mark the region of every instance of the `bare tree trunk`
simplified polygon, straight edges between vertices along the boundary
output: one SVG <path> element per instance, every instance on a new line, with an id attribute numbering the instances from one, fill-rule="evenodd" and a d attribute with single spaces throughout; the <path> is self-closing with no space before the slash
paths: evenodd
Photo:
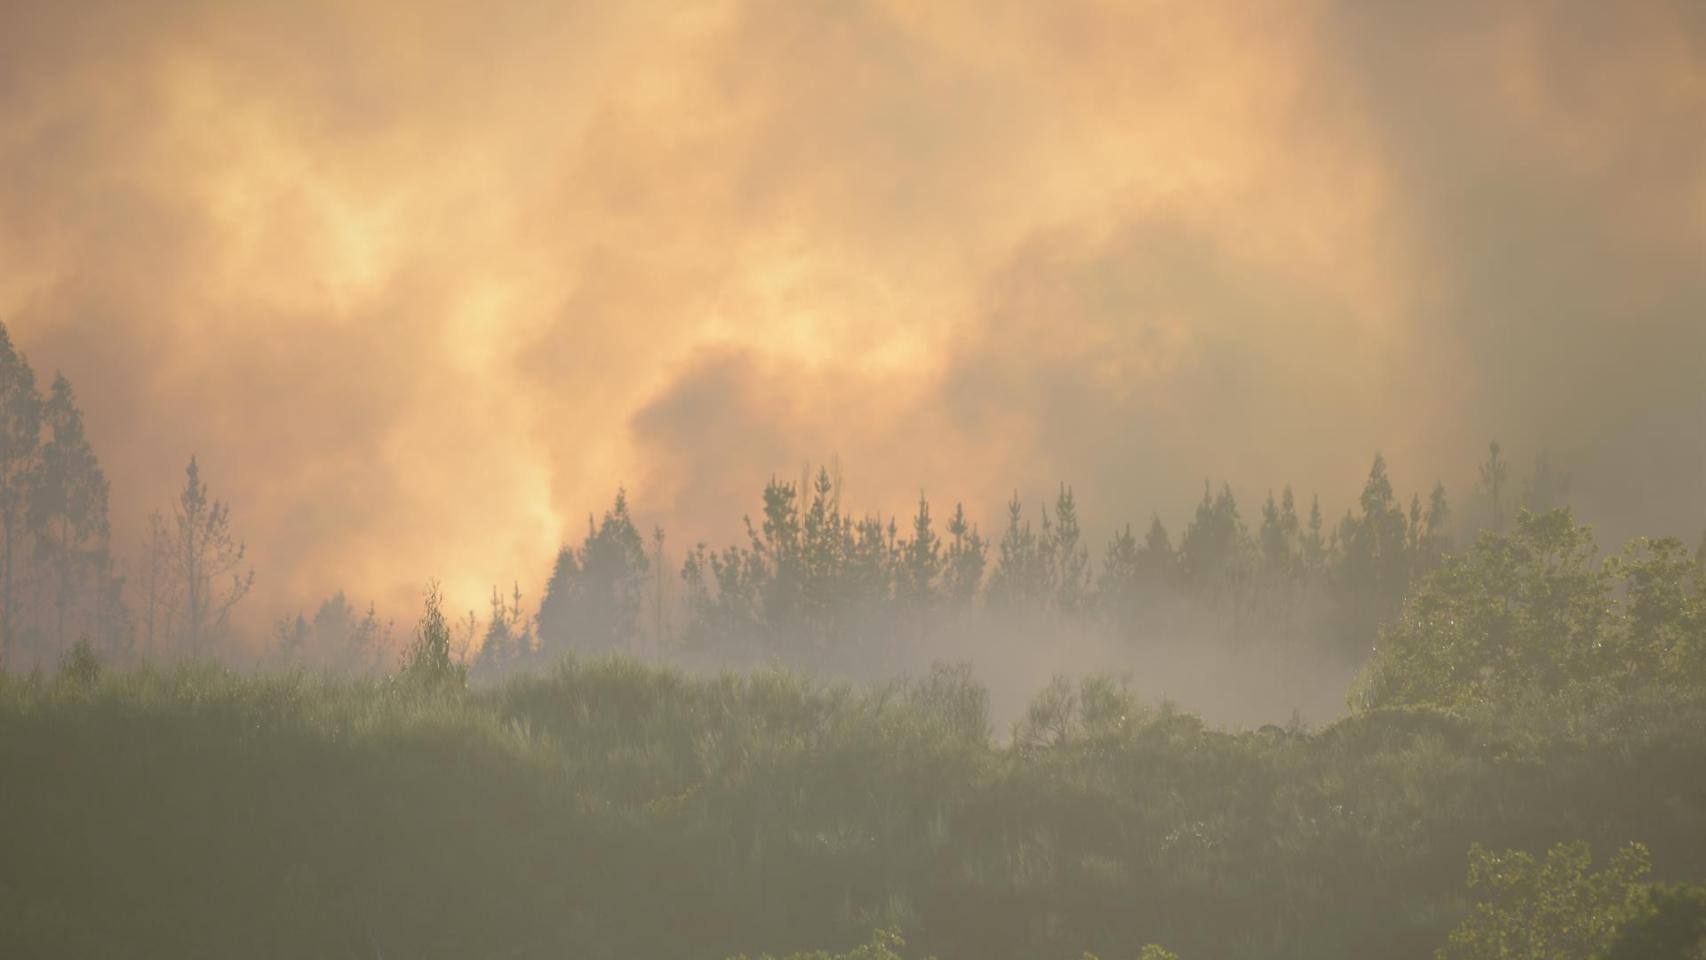
<path id="1" fill-rule="evenodd" d="M 71 586 L 70 553 L 69 532 L 66 528 L 67 521 L 61 517 L 58 565 L 58 579 L 56 600 L 56 645 L 61 659 L 65 654 L 65 623 Z"/>
<path id="2" fill-rule="evenodd" d="M 144 644 L 144 656 L 152 655 L 157 652 L 156 633 L 161 601 L 160 595 L 163 554 L 162 521 L 158 513 L 150 516 L 150 534 L 146 545 L 147 579 L 147 608 Z"/>
<path id="3" fill-rule="evenodd" d="M 0 610 L 0 664 L 8 662 L 11 652 L 12 642 L 14 542 L 13 533 L 13 518 L 8 510 L 0 535 L 3 535 L 4 542 L 0 549 L 0 562 L 3 562 L 3 589 L 3 610 Z"/>
<path id="4" fill-rule="evenodd" d="M 654 529 L 654 539 L 655 549 L 654 564 L 656 577 L 654 603 L 654 631 L 655 641 L 653 655 L 661 659 L 666 648 L 667 630 L 664 608 L 665 601 L 664 560 L 663 550 L 664 536 L 663 529 L 659 526 Z"/>
<path id="5" fill-rule="evenodd" d="M 186 547 L 186 596 L 187 604 L 186 617 L 187 639 L 190 653 L 192 657 L 200 655 L 201 632 L 203 615 L 201 590 L 196 568 L 193 545 Z"/>

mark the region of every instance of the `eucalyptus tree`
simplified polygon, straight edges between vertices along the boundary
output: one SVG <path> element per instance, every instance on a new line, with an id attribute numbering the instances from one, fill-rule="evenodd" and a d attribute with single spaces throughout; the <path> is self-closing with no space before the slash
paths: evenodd
<path id="1" fill-rule="evenodd" d="M 15 348 L 4 326 L 0 326 L 0 664 L 12 655 L 17 623 L 17 568 L 22 544 L 27 535 L 30 494 L 40 453 L 41 399 L 35 384 L 34 374 L 25 357 Z"/>
<path id="2" fill-rule="evenodd" d="M 86 436 L 70 383 L 62 376 L 55 378 L 43 410 L 43 424 L 48 436 L 41 448 L 31 504 L 30 520 L 37 554 L 49 586 L 52 636 L 57 654 L 64 656 L 71 618 L 80 611 L 94 620 L 110 567 L 107 481 Z"/>

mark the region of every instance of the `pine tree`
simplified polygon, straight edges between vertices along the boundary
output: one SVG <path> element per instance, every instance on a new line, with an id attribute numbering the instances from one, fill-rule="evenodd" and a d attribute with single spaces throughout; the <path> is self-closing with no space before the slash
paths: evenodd
<path id="1" fill-rule="evenodd" d="M 821 468 L 812 486 L 812 498 L 802 522 L 802 615 L 816 642 L 825 643 L 836 630 L 846 602 L 844 577 L 848 551 L 848 536 L 834 483 L 827 468 Z"/>
<path id="2" fill-rule="evenodd" d="M 514 653 L 517 658 L 524 658 L 531 654 L 534 644 L 532 618 L 523 613 L 522 596 L 518 581 L 512 581 L 512 590 L 506 605 L 506 614 Z"/>
<path id="3" fill-rule="evenodd" d="M 1279 525 L 1287 543 L 1287 570 L 1293 576 L 1297 575 L 1301 562 L 1301 544 L 1302 530 L 1296 507 L 1295 497 L 1291 487 L 1288 483 L 1283 489 Z"/>
<path id="4" fill-rule="evenodd" d="M 1178 560 L 1168 532 L 1158 515 L 1154 515 L 1150 526 L 1146 534 L 1140 558 L 1140 577 L 1152 583 L 1170 587 L 1178 569 Z"/>
<path id="5" fill-rule="evenodd" d="M 466 682 L 466 672 L 453 655 L 451 647 L 451 628 L 442 608 L 442 595 L 437 581 L 429 583 L 425 596 L 423 614 L 417 626 L 415 638 L 404 656 L 402 674 L 407 680 L 430 686 L 449 684 L 459 686 Z"/>
<path id="6" fill-rule="evenodd" d="M 1082 543 L 1075 498 L 1071 488 L 1062 484 L 1057 497 L 1051 554 L 1052 567 L 1049 578 L 1053 581 L 1055 608 L 1065 615 L 1074 615 L 1085 608 L 1089 592 L 1090 578 L 1088 547 Z"/>
<path id="7" fill-rule="evenodd" d="M 1039 611 L 1051 591 L 1046 581 L 1051 565 L 1043 541 L 1052 539 L 1052 528 L 1045 511 L 1043 515 L 1044 535 L 1039 538 L 1027 521 L 1023 519 L 1021 502 L 1016 492 L 1008 505 L 1008 524 L 998 545 L 997 563 L 991 577 L 989 592 L 990 603 L 998 609 L 1010 613 L 1034 613 Z"/>
<path id="8" fill-rule="evenodd" d="M 745 520 L 752 551 L 763 563 L 765 574 L 763 589 L 763 615 L 771 635 L 777 639 L 794 635 L 800 625 L 803 582 L 801 526 L 798 503 L 798 492 L 794 484 L 781 482 L 773 477 L 763 491 L 763 518 L 760 528 L 754 529 L 750 517 Z"/>
<path id="9" fill-rule="evenodd" d="M 1422 526 L 1423 518 L 1418 499 L 1409 519 L 1397 503 L 1383 456 L 1376 455 L 1358 502 L 1359 514 L 1346 513 L 1337 533 L 1341 551 L 1337 559 L 1335 583 L 1345 591 L 1339 642 L 1348 648 L 1361 649 L 1372 642 L 1379 625 L 1396 613 L 1408 589 L 1416 564 L 1413 530 Z"/>
<path id="10" fill-rule="evenodd" d="M 962 504 L 956 503 L 955 511 L 946 528 L 950 538 L 947 549 L 944 593 L 951 608 L 957 613 L 962 613 L 969 608 L 981 585 L 987 561 L 987 545 L 974 525 L 968 523 Z"/>
<path id="11" fill-rule="evenodd" d="M 559 550 L 537 617 L 539 634 L 538 639 L 541 651 L 560 656 L 572 646 L 577 630 L 576 620 L 583 603 L 581 595 L 580 564 L 574 549 L 566 546 Z M 694 556 L 690 554 L 688 560 L 691 565 Z M 701 555 L 704 545 L 700 544 Z"/>
<path id="12" fill-rule="evenodd" d="M 1143 554 L 1128 522 L 1108 543 L 1096 582 L 1096 607 L 1105 619 L 1118 626 L 1129 626 L 1135 620 L 1139 605 L 1138 596 L 1142 576 Z"/>
<path id="13" fill-rule="evenodd" d="M 927 498 L 921 492 L 916 513 L 912 524 L 911 537 L 900 545 L 900 561 L 897 568 L 896 585 L 896 598 L 919 624 L 927 622 L 932 608 L 936 605 L 938 585 L 943 571 L 943 562 L 940 539 L 934 531 Z"/>
<path id="14" fill-rule="evenodd" d="M 590 539 L 582 550 L 582 566 L 587 585 L 589 619 L 599 646 L 609 649 L 631 648 L 638 631 L 639 612 L 650 564 L 640 534 L 630 515 L 624 490 L 618 489 L 612 508 L 602 517 L 596 536 Z"/>
<path id="15" fill-rule="evenodd" d="M 1324 531 L 1324 518 L 1320 507 L 1318 495 L 1312 497 L 1311 508 L 1307 527 L 1301 538 L 1300 554 L 1305 573 L 1313 579 L 1319 579 L 1327 564 L 1330 550 Z"/>
<path id="16" fill-rule="evenodd" d="M 1296 514 L 1293 494 L 1288 484 L 1283 493 L 1283 502 L 1278 502 L 1270 491 L 1262 509 L 1262 523 L 1258 536 L 1264 578 L 1271 584 L 1282 584 L 1294 579 L 1301 564 L 1299 553 L 1299 522 Z"/>
<path id="17" fill-rule="evenodd" d="M 709 563 L 707 555 L 709 545 L 701 541 L 685 552 L 679 576 L 682 582 L 685 621 L 682 630 L 682 646 L 689 649 L 702 648 L 709 645 L 714 634 L 717 599 L 711 590 L 708 580 Z M 537 619 L 540 625 L 540 642 L 543 649 L 547 635 L 546 610 L 542 607 Z M 550 584 L 555 585 L 558 579 L 554 575 Z M 562 563 L 559 555 L 559 569 Z"/>
<path id="18" fill-rule="evenodd" d="M 184 642 L 192 655 L 201 655 L 203 645 L 225 629 L 230 610 L 247 595 L 254 582 L 253 569 L 245 569 L 245 545 L 232 533 L 228 505 L 209 497 L 207 485 L 201 480 L 197 461 L 193 456 L 186 470 L 186 484 L 175 507 L 172 545 L 173 573 L 182 589 Z"/>
<path id="19" fill-rule="evenodd" d="M 1234 587 L 1243 579 L 1247 537 L 1230 485 L 1225 483 L 1218 494 L 1212 493 L 1210 485 L 1205 481 L 1203 498 L 1192 521 L 1186 528 L 1179 547 L 1180 564 L 1187 584 L 1200 593 L 1218 594 Z"/>
<path id="20" fill-rule="evenodd" d="M 644 600 L 650 567 L 643 540 L 629 512 L 625 492 L 619 488 L 612 505 L 597 524 L 588 516 L 587 533 L 579 552 L 567 547 L 560 551 L 538 615 L 539 642 L 541 649 L 560 652 L 574 647 L 595 652 L 632 649 L 638 635 L 640 611 Z"/>
<path id="21" fill-rule="evenodd" d="M 490 616 L 475 661 L 476 668 L 493 669 L 516 656 L 515 641 L 511 628 L 511 617 L 505 600 L 494 585 L 491 590 L 490 605 Z"/>
<path id="22" fill-rule="evenodd" d="M 1503 515 L 1503 493 L 1508 477 L 1508 468 L 1506 463 L 1501 457 L 1501 445 L 1495 440 L 1489 443 L 1488 459 L 1479 466 L 1480 488 L 1489 496 L 1494 533 L 1502 533 Z"/>
<path id="23" fill-rule="evenodd" d="M 1410 562 L 1410 526 L 1396 500 L 1383 456 L 1377 453 L 1359 499 L 1360 515 L 1348 515 L 1341 525 L 1340 538 L 1345 550 L 1341 565 L 1345 581 L 1355 589 L 1375 592 L 1382 595 L 1401 595 L 1408 582 Z M 1420 524 L 1420 509 L 1417 505 L 1415 521 Z"/>
<path id="24" fill-rule="evenodd" d="M 1421 543 L 1420 548 L 1423 562 L 1430 565 L 1451 549 L 1450 525 L 1451 512 L 1443 482 L 1435 482 L 1423 519 Z"/>
<path id="25" fill-rule="evenodd" d="M 895 559 L 892 547 L 893 521 L 885 525 L 881 517 L 872 515 L 850 524 L 847 530 L 849 542 L 846 576 L 846 633 L 851 638 L 884 634 L 890 629 L 895 580 Z"/>

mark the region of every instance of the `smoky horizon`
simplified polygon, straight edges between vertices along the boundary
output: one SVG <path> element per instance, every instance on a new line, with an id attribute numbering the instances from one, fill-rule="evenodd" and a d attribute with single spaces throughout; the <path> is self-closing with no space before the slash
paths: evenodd
<path id="1" fill-rule="evenodd" d="M 405 623 L 431 578 L 462 611 L 517 583 L 537 603 L 556 554 L 624 488 L 642 530 L 664 526 L 675 567 L 692 543 L 739 543 L 765 483 L 838 462 L 850 510 L 907 520 L 920 490 L 994 533 L 1015 490 L 1034 512 L 1071 484 L 1095 554 L 1118 529 L 1159 516 L 1176 535 L 1191 518 L 1203 484 L 1230 483 L 1248 521 L 1270 490 L 1320 496 L 1331 526 L 1354 504 L 1377 452 L 1405 500 L 1443 481 L 1455 506 L 1471 508 L 1488 439 L 1504 441 L 1517 488 L 1543 457 L 1606 543 L 1706 529 L 1706 89 L 1701 11 L 1692 3 L 1445 5 L 1379 14 L 1355 4 L 1095 6 L 739 4 L 611 10 L 518 4 L 481 14 L 459 5 L 173 3 L 12 4 L 0 47 L 0 317 L 43 383 L 67 375 L 111 488 L 111 550 L 134 583 L 151 512 L 169 510 L 193 454 L 231 515 L 257 577 L 234 616 L 251 641 L 340 591 Z"/>
<path id="2" fill-rule="evenodd" d="M 1706 0 L 676 0 L 0 0 L 0 959 L 241 957 L 729 960 L 1702 960 L 1706 943 Z"/>

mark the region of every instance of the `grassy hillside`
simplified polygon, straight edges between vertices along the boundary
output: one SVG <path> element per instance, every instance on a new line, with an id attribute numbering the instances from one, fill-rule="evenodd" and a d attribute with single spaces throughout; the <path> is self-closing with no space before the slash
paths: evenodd
<path id="1" fill-rule="evenodd" d="M 1172 707 L 1145 707 L 1110 679 L 1049 687 L 1013 731 L 990 731 L 984 692 L 954 669 L 907 686 L 859 693 L 776 672 L 702 679 L 618 660 L 574 663 L 486 691 L 408 682 L 350 682 L 296 674 L 243 676 L 207 667 L 71 672 L 49 679 L 0 678 L 0 956 L 714 957 L 862 944 L 878 926 L 902 930 L 913 950 L 949 958 L 1131 956 L 1155 941 L 1186 957 L 1427 957 L 1461 916 L 1468 846 L 1537 848 L 1580 837 L 1604 852 L 1634 839 L 1650 846 L 1660 879 L 1706 877 L 1706 708 L 1696 701 L 1626 699 L 1599 708 L 1548 701 L 1483 715 L 1417 709 L 1368 711 L 1319 731 L 1218 732 Z"/>

